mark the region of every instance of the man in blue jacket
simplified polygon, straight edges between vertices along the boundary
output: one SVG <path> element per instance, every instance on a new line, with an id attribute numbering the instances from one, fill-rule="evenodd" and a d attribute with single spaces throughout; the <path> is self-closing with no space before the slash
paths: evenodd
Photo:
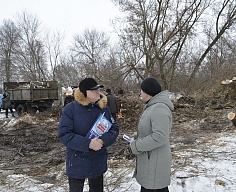
<path id="1" fill-rule="evenodd" d="M 79 83 L 79 87 L 74 92 L 75 101 L 68 104 L 63 108 L 62 114 L 59 125 L 58 134 L 59 139 L 66 147 L 66 173 L 68 177 L 70 192 L 83 192 L 84 182 L 88 177 L 89 189 L 90 192 L 103 192 L 103 175 L 107 170 L 107 164 L 108 154 L 106 148 L 112 145 L 115 141 L 119 133 L 119 127 L 113 119 L 109 109 L 106 105 L 107 103 L 107 99 L 105 95 L 100 92 L 99 88 L 103 88 L 103 85 L 99 85 L 93 78 L 85 78 Z M 100 114 L 103 114 L 112 123 L 111 128 L 100 136 L 92 139 L 86 137 L 87 133 L 88 133 Z"/>

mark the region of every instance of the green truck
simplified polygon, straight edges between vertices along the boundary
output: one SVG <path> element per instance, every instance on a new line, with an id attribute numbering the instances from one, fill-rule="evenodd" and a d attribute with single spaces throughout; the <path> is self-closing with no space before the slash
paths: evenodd
<path id="1" fill-rule="evenodd" d="M 52 105 L 55 100 L 58 100 L 59 96 L 58 87 L 58 82 L 56 81 L 32 81 L 28 82 L 5 82 L 3 83 L 4 89 L 8 90 L 11 94 L 10 99 L 12 104 L 13 110 L 14 108 L 19 116 L 26 112 L 26 113 L 30 113 L 32 114 L 36 113 L 37 109 L 40 112 L 52 108 Z"/>

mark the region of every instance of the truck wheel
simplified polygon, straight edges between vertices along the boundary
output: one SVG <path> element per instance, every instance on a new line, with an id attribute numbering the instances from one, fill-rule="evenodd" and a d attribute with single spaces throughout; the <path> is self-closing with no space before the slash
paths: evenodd
<path id="1" fill-rule="evenodd" d="M 18 105 L 16 109 L 18 116 L 22 116 L 25 111 L 25 106 L 21 104 L 19 105 Z"/>
<path id="2" fill-rule="evenodd" d="M 37 108 L 36 107 L 32 107 L 28 106 L 27 108 L 27 112 L 30 114 L 36 114 Z"/>

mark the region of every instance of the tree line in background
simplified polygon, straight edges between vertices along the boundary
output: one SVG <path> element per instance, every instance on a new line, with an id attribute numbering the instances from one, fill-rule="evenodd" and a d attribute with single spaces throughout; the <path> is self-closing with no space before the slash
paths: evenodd
<path id="1" fill-rule="evenodd" d="M 63 86 L 78 85 L 79 80 L 87 76 L 92 76 L 107 87 L 115 89 L 136 90 L 141 80 L 148 76 L 152 76 L 158 78 L 165 89 L 175 92 L 190 93 L 197 90 L 202 91 L 214 87 L 223 79 L 235 77 L 236 59 L 236 0 L 191 0 L 187 1 L 177 0 L 112 0 L 124 14 L 121 18 L 117 18 L 112 22 L 119 39 L 114 43 L 110 42 L 109 34 L 93 29 L 87 29 L 81 34 L 75 34 L 71 45 L 67 48 L 63 48 L 63 35 L 58 32 L 52 32 L 43 30 L 37 16 L 25 12 L 19 13 L 14 21 L 6 18 L 0 26 L 0 71 L 1 81 L 29 81 L 56 80 Z"/>

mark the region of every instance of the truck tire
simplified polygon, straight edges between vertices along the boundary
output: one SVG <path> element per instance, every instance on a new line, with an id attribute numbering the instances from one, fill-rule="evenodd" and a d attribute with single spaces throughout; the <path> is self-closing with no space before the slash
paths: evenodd
<path id="1" fill-rule="evenodd" d="M 25 106 L 22 104 L 21 104 L 17 106 L 16 111 L 18 115 L 18 116 L 22 116 L 25 111 L 26 113 Z"/>
<path id="2" fill-rule="evenodd" d="M 35 107 L 27 106 L 27 111 L 28 113 L 33 115 L 36 114 L 37 110 L 37 107 Z"/>

